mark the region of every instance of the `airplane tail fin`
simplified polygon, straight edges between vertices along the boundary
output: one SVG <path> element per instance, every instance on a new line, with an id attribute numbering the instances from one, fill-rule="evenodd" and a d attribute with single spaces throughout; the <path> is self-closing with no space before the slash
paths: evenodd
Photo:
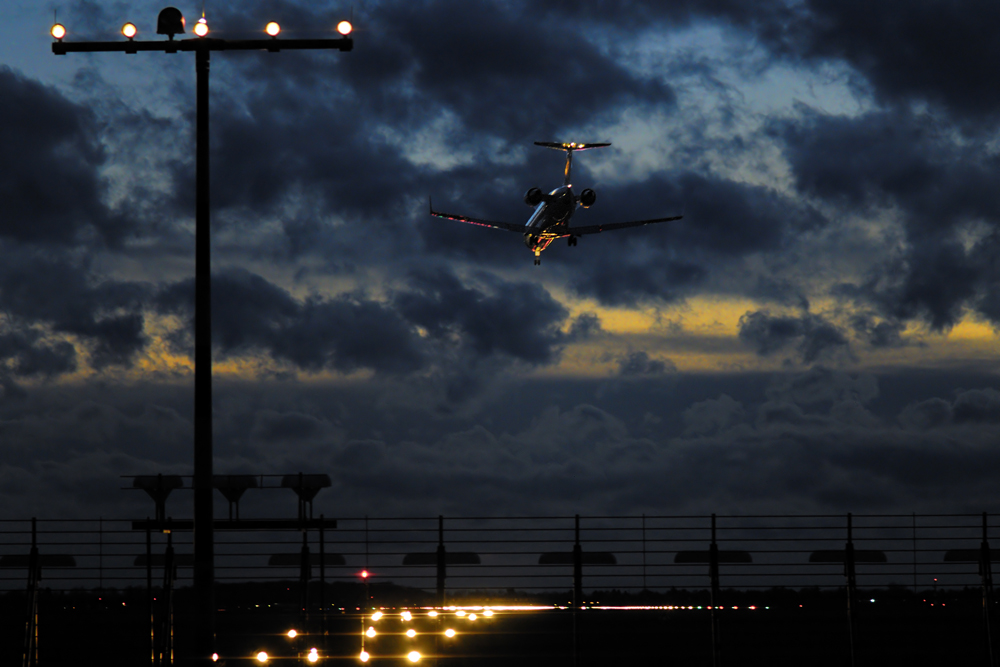
<path id="1" fill-rule="evenodd" d="M 571 185 L 571 174 L 572 154 L 576 151 L 610 146 L 611 142 L 605 143 L 588 143 L 566 142 L 537 142 L 536 140 L 535 145 L 565 151 L 567 156 L 565 171 L 564 185 Z"/>

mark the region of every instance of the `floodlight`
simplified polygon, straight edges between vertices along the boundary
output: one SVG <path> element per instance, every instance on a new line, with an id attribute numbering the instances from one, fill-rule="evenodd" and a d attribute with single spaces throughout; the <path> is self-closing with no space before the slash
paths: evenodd
<path id="1" fill-rule="evenodd" d="M 204 17 L 201 17 L 195 25 L 193 30 L 197 36 L 202 37 L 206 36 L 209 32 L 207 21 Z"/>
<path id="2" fill-rule="evenodd" d="M 416 632 L 414 629 L 410 628 L 405 633 L 407 637 L 412 638 L 416 636 Z"/>
<path id="3" fill-rule="evenodd" d="M 369 627 L 367 631 L 366 630 L 365 635 L 371 638 L 375 637 L 377 633 L 374 627 Z"/>
<path id="4" fill-rule="evenodd" d="M 403 611 L 401 614 L 403 620 L 408 621 L 412 620 L 412 616 L 411 612 L 407 611 Z"/>
<path id="5" fill-rule="evenodd" d="M 457 632 L 453 629 L 449 628 L 448 630 L 447 628 L 444 634 L 448 637 L 450 638 L 455 636 Z"/>
<path id="6" fill-rule="evenodd" d="M 296 630 L 292 629 L 287 632 L 287 636 L 290 638 L 295 638 L 298 634 Z"/>
<path id="7" fill-rule="evenodd" d="M 383 614 L 381 611 L 377 611 L 371 617 L 373 621 L 376 621 L 382 618 Z"/>
<path id="8" fill-rule="evenodd" d="M 359 656 L 360 661 L 362 662 L 366 662 L 369 660 L 370 656 L 368 652 L 363 650 L 362 650 Z"/>
<path id="9" fill-rule="evenodd" d="M 65 37 L 66 33 L 66 28 L 61 24 L 57 23 L 52 26 L 50 33 L 56 39 L 61 41 Z"/>
<path id="10" fill-rule="evenodd" d="M 272 37 L 276 37 L 280 32 L 280 25 L 276 22 L 273 21 L 266 24 L 265 28 L 265 32 Z"/>
<path id="11" fill-rule="evenodd" d="M 410 661 L 414 663 L 418 662 L 421 658 L 421 654 L 416 651 L 412 651 L 406 656 Z"/>
<path id="12" fill-rule="evenodd" d="M 438 612 L 433 610 L 428 613 L 428 616 L 433 618 L 438 616 Z"/>
<path id="13" fill-rule="evenodd" d="M 122 26 L 121 31 L 124 36 L 130 40 L 134 38 L 137 33 L 137 29 L 135 25 L 131 22 L 127 22 Z"/>
<path id="14" fill-rule="evenodd" d="M 346 36 L 352 32 L 353 28 L 352 24 L 348 21 L 344 20 L 337 24 L 337 31 L 342 35 Z"/>
<path id="15" fill-rule="evenodd" d="M 256 655 L 256 660 L 261 663 L 266 663 L 268 659 L 268 655 L 266 652 L 262 651 Z"/>

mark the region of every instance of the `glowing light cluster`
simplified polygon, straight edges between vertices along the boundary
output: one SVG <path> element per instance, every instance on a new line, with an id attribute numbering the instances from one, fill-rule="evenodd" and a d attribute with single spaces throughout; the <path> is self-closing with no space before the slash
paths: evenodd
<path id="1" fill-rule="evenodd" d="M 198 37 L 204 37 L 209 33 L 209 29 L 206 18 L 203 15 L 197 22 L 194 27 L 193 30 Z"/>
<path id="2" fill-rule="evenodd" d="M 266 652 L 262 651 L 256 655 L 256 660 L 261 663 L 266 663 L 268 660 L 268 655 Z"/>
<path id="3" fill-rule="evenodd" d="M 307 659 L 310 663 L 316 663 L 319 659 L 318 651 L 317 648 L 311 648 L 308 654 Z"/>

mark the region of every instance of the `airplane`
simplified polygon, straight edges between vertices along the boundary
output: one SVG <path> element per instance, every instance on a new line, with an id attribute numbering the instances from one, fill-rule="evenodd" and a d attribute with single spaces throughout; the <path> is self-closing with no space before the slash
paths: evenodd
<path id="1" fill-rule="evenodd" d="M 534 265 L 540 265 L 540 255 L 555 239 L 568 238 L 568 246 L 576 246 L 578 237 L 583 235 L 682 219 L 683 216 L 676 216 L 634 221 L 572 227 L 568 226 L 570 219 L 577 206 L 588 208 L 596 202 L 596 192 L 590 188 L 583 189 L 578 196 L 573 194 L 571 182 L 571 171 L 573 152 L 610 146 L 610 143 L 585 143 L 533 142 L 538 146 L 565 151 L 566 158 L 564 184 L 546 195 L 537 187 L 530 188 L 524 195 L 525 204 L 536 208 L 525 224 L 501 222 L 435 211 L 430 201 L 430 215 L 471 224 L 515 232 L 523 234 L 524 243 L 535 255 Z"/>

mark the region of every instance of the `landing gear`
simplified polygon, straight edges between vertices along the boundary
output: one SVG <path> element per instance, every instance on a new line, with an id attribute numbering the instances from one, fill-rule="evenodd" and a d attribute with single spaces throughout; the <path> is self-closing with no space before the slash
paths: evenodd
<path id="1" fill-rule="evenodd" d="M 577 237 L 573 236 L 569 236 L 568 239 L 568 246 L 572 247 L 577 246 L 577 241 L 578 241 Z"/>
<path id="2" fill-rule="evenodd" d="M 536 249 L 535 252 L 534 266 L 539 266 L 540 264 L 540 250 Z"/>

